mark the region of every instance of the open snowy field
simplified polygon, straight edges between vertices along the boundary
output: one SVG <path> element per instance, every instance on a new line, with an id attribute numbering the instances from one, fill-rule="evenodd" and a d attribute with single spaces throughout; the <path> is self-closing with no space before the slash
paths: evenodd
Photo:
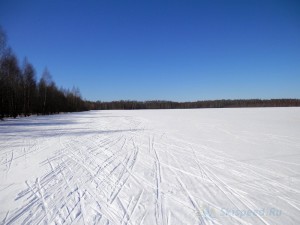
<path id="1" fill-rule="evenodd" d="M 130 111 L 101 111 L 12 119 L 0 123 L 0 224 L 159 224 L 164 225 L 187 224 L 300 224 L 300 108 L 245 108 L 239 109 L 152 110 Z"/>

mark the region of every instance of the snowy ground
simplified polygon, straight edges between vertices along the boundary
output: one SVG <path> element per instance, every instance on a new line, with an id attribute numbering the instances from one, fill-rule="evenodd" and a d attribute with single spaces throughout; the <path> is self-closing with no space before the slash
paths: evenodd
<path id="1" fill-rule="evenodd" d="M 41 117 L 32 117 L 0 122 L 0 224 L 163 224 L 167 225 L 188 224 L 300 224 L 300 108 L 249 108 L 243 109 L 154 110 L 142 111 L 97 111 Z"/>

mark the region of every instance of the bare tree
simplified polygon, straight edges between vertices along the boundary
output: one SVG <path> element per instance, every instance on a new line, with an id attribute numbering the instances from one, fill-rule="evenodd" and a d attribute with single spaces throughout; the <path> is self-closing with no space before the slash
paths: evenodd
<path id="1" fill-rule="evenodd" d="M 1 61 L 1 79 L 3 87 L 2 92 L 3 106 L 4 114 L 9 115 L 16 117 L 18 113 L 19 105 L 18 106 L 19 102 L 18 96 L 19 98 L 20 80 L 20 72 L 17 59 L 15 55 L 13 54 L 11 50 L 7 51 L 4 57 Z"/>
<path id="2" fill-rule="evenodd" d="M 50 74 L 50 73 L 46 67 L 39 82 L 39 95 L 42 105 L 42 113 L 45 114 L 46 112 L 47 95 L 48 87 L 51 83 L 52 82 L 52 78 Z"/>
<path id="3" fill-rule="evenodd" d="M 35 71 L 33 67 L 28 61 L 25 57 L 25 59 L 23 65 L 22 77 L 23 79 L 23 100 L 24 98 L 23 112 L 25 116 L 33 113 L 35 109 L 34 108 L 34 102 L 36 101 L 35 96 L 36 98 L 36 84 Z"/>

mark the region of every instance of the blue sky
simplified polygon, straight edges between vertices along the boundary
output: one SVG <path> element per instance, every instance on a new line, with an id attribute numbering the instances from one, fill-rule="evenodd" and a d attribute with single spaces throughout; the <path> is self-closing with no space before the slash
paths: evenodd
<path id="1" fill-rule="evenodd" d="M 79 87 L 84 98 L 91 100 L 99 100 L 106 101 L 123 99 L 140 100 L 158 99 L 179 101 L 213 99 L 266 98 L 300 98 L 300 1 L 239 0 L 231 1 L 203 0 L 193 1 L 189 0 L 155 1 L 115 1 L 111 0 L 101 1 L 68 1 L 46 0 L 32 1 L 0 0 L 0 24 L 7 34 L 8 42 L 20 60 L 20 65 L 25 55 L 35 67 L 39 78 L 45 66 L 49 69 L 57 85 L 70 88 L 74 85 Z"/>

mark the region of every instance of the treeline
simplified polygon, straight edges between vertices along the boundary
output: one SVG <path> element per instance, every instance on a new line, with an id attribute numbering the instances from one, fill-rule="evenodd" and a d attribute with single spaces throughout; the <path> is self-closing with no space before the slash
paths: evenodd
<path id="1" fill-rule="evenodd" d="M 36 73 L 33 65 L 29 63 L 27 59 L 25 59 L 22 66 L 19 65 L 17 58 L 13 52 L 6 44 L 6 37 L 1 28 L 0 30 L 0 118 L 7 117 L 16 117 L 20 115 L 28 116 L 32 114 L 52 114 L 62 112 L 70 112 L 88 110 L 89 108 L 86 102 L 82 100 L 79 89 L 77 87 L 70 90 L 62 88 L 58 88 L 52 79 L 49 72 L 46 68 L 38 82 L 36 79 Z"/>
<path id="2" fill-rule="evenodd" d="M 185 102 L 161 101 L 129 101 L 95 102 L 82 100 L 79 88 L 73 87 L 71 90 L 57 87 L 48 70 L 45 69 L 40 79 L 37 82 L 35 68 L 25 59 L 21 67 L 17 58 L 13 52 L 6 44 L 6 37 L 0 26 L 0 119 L 7 117 L 28 116 L 34 114 L 51 114 L 63 112 L 74 112 L 90 110 L 122 110 L 145 109 L 174 109 L 197 108 L 211 108 L 256 107 L 281 107 L 300 106 L 300 99 L 276 99 L 264 100 L 258 99 L 242 100 L 219 100 L 207 101 Z"/>
<path id="3" fill-rule="evenodd" d="M 300 99 L 272 99 L 268 100 L 254 99 L 241 99 L 239 100 L 210 100 L 206 101 L 184 102 L 162 101 L 122 101 L 102 102 L 98 101 L 90 104 L 92 104 L 93 109 L 102 110 L 121 110 L 144 109 L 176 109 L 199 108 L 226 108 L 249 107 L 285 107 L 300 106 Z"/>

